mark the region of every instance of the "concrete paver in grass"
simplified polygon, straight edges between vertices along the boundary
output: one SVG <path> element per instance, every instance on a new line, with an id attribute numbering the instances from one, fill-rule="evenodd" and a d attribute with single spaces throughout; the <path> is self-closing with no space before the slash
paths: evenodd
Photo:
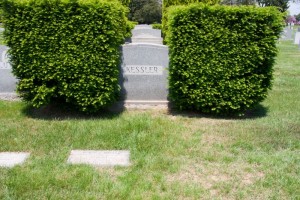
<path id="1" fill-rule="evenodd" d="M 18 165 L 24 163 L 27 158 L 29 157 L 30 153 L 26 152 L 0 152 L 0 167 L 15 167 L 13 166 Z"/>
<path id="2" fill-rule="evenodd" d="M 130 152 L 127 150 L 72 150 L 69 157 L 67 162 L 71 164 L 87 164 L 95 166 L 103 167 L 122 166 L 128 166 L 130 165 L 130 161 L 129 156 L 130 158 Z"/>

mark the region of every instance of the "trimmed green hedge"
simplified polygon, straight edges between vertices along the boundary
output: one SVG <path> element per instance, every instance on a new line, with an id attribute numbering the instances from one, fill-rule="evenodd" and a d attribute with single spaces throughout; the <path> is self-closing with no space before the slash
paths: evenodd
<path id="1" fill-rule="evenodd" d="M 162 29 L 162 25 L 158 23 L 154 23 L 156 24 L 151 24 L 153 29 L 160 29 L 161 30 Z"/>
<path id="2" fill-rule="evenodd" d="M 187 5 L 195 3 L 200 3 L 200 2 L 208 4 L 216 4 L 220 2 L 220 0 L 164 0 L 163 3 L 163 7 L 166 8 L 171 7 L 169 6 L 180 5 Z"/>
<path id="3" fill-rule="evenodd" d="M 132 0 L 119 0 L 123 5 L 128 7 L 131 1 Z"/>
<path id="4" fill-rule="evenodd" d="M 21 96 L 27 101 L 32 102 L 35 107 L 39 107 L 50 103 L 54 101 L 60 100 L 74 104 L 80 111 L 91 112 L 96 111 L 116 101 L 118 97 L 119 89 L 118 80 L 119 72 L 118 68 L 120 55 L 119 47 L 123 42 L 125 37 L 129 36 L 130 26 L 126 17 L 127 9 L 117 1 L 87 0 L 7 0 L 4 4 L 5 30 L 5 36 L 7 43 L 10 48 L 9 53 L 14 75 L 20 80 L 17 89 Z"/>
<path id="5" fill-rule="evenodd" d="M 0 0 L 0 23 L 2 23 L 2 12 L 3 14 L 2 8 L 3 4 L 3 0 Z"/>
<path id="6" fill-rule="evenodd" d="M 170 49 L 169 84 L 170 92 L 170 98 L 178 109 L 191 109 L 200 111 L 204 113 L 225 114 L 240 113 L 254 106 L 266 98 L 267 92 L 271 87 L 272 73 L 276 55 L 277 54 L 276 43 L 282 29 L 282 22 L 283 16 L 275 7 L 259 8 L 249 6 L 245 7 L 209 6 L 202 4 L 193 4 L 189 6 L 184 6 L 174 7 L 169 10 L 169 30 L 167 38 Z"/>
<path id="7" fill-rule="evenodd" d="M 167 12 L 169 7 L 173 6 L 184 5 L 188 5 L 194 3 L 205 3 L 209 5 L 213 5 L 218 3 L 222 0 L 163 0 L 162 5 L 162 29 L 163 35 L 166 35 L 168 30 L 168 12 Z M 166 42 L 165 40 L 164 42 Z"/>

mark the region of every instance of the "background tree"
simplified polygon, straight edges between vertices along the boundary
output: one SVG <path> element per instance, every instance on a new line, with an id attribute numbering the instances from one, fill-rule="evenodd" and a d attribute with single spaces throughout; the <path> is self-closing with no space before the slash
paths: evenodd
<path id="1" fill-rule="evenodd" d="M 161 23 L 162 12 L 161 8 L 161 4 L 156 0 L 131 0 L 131 2 L 129 6 L 130 10 L 129 16 L 128 16 L 130 20 L 138 22 L 140 24 L 144 24 Z"/>
<path id="2" fill-rule="evenodd" d="M 142 7 L 146 4 L 147 0 L 131 0 L 130 4 L 129 5 L 130 12 L 129 13 L 128 17 L 131 21 L 132 19 L 133 21 L 134 15 L 138 10 L 142 9 Z"/>
<path id="3" fill-rule="evenodd" d="M 299 21 L 300 21 L 300 13 L 296 15 L 295 16 L 296 20 Z"/>
<path id="4" fill-rule="evenodd" d="M 231 5 L 254 5 L 258 4 L 260 7 L 273 6 L 278 7 L 278 9 L 282 12 L 284 12 L 288 10 L 289 6 L 289 0 L 224 0 L 220 3 L 222 4 Z"/>
<path id="5" fill-rule="evenodd" d="M 255 5 L 256 1 L 254 0 L 223 0 L 219 3 L 226 5 Z"/>
<path id="6" fill-rule="evenodd" d="M 259 5 L 259 6 L 263 7 L 270 6 L 274 6 L 278 8 L 281 12 L 284 12 L 288 10 L 289 6 L 289 0 L 257 0 L 257 1 Z"/>
<path id="7" fill-rule="evenodd" d="M 288 15 L 286 18 L 286 23 L 295 23 L 296 21 L 296 17 L 294 16 Z"/>

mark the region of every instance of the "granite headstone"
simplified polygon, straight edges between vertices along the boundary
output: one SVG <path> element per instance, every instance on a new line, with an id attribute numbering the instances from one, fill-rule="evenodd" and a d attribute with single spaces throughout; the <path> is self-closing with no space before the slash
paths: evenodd
<path id="1" fill-rule="evenodd" d="M 131 39 L 132 43 L 123 45 L 122 48 L 122 60 L 120 68 L 120 80 L 122 100 L 123 100 L 127 103 L 138 104 L 167 104 L 168 88 L 167 80 L 168 74 L 167 70 L 169 61 L 168 54 L 168 47 L 162 44 L 161 31 L 152 29 L 152 27 L 148 25 L 137 25 L 133 31 L 132 30 L 133 35 Z"/>
<path id="2" fill-rule="evenodd" d="M 167 90 L 168 62 L 168 46 L 156 44 L 134 43 L 122 45 L 122 59 L 120 84 L 122 87 L 121 93 L 122 93 L 123 100 L 133 103 L 138 103 L 151 104 L 152 102 L 161 103 L 167 103 L 168 88 Z"/>
<path id="3" fill-rule="evenodd" d="M 8 47 L 3 45 L 0 45 L 0 93 L 14 93 L 16 88 L 17 79 L 13 76 L 12 71 L 11 65 L 10 65 L 7 52 L 8 51 Z"/>
<path id="4" fill-rule="evenodd" d="M 141 25 L 137 25 L 136 24 L 135 29 L 152 29 L 152 26 L 151 25 L 143 24 L 139 24 Z"/>
<path id="5" fill-rule="evenodd" d="M 132 31 L 132 36 L 130 41 L 133 43 L 142 43 L 159 44 L 163 45 L 163 40 L 161 36 L 161 30 L 156 29 L 152 29 L 152 26 L 146 25 L 137 25 Z"/>
<path id="6" fill-rule="evenodd" d="M 137 37 L 132 37 L 131 40 L 132 43 L 142 43 L 157 44 L 162 45 L 163 43 L 163 39 L 161 38 L 155 37 L 151 35 L 147 34 L 142 34 Z"/>
<path id="7" fill-rule="evenodd" d="M 296 32 L 295 35 L 294 44 L 299 44 L 300 40 L 300 32 Z"/>
<path id="8" fill-rule="evenodd" d="M 292 29 L 286 28 L 284 29 L 283 30 L 281 34 L 281 39 L 284 40 L 292 40 Z"/>
<path id="9" fill-rule="evenodd" d="M 132 37 L 137 37 L 141 35 L 149 35 L 154 37 L 161 38 L 161 30 L 155 29 L 136 29 L 136 28 L 132 30 Z"/>

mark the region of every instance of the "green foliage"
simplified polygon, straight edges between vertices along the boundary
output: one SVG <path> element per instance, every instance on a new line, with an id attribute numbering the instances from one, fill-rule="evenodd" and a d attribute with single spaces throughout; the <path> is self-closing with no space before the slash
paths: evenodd
<path id="1" fill-rule="evenodd" d="M 223 0 L 219 3 L 221 4 L 226 5 L 254 5 L 256 4 L 256 0 Z"/>
<path id="2" fill-rule="evenodd" d="M 129 5 L 131 1 L 132 0 L 118 0 L 125 6 L 129 6 Z"/>
<path id="3" fill-rule="evenodd" d="M 0 23 L 2 23 L 3 19 L 2 21 L 3 9 L 2 11 L 3 4 L 3 0 L 0 0 Z"/>
<path id="4" fill-rule="evenodd" d="M 155 29 L 162 29 L 162 25 L 160 24 L 152 24 L 152 28 Z"/>
<path id="5" fill-rule="evenodd" d="M 282 29 L 282 15 L 275 7 L 262 8 L 258 8 L 246 6 L 237 7 L 223 6 L 210 6 L 202 4 L 195 4 L 188 6 L 180 6 L 171 9 L 169 13 L 169 31 L 167 37 L 167 41 L 170 47 L 169 85 L 170 89 L 170 97 L 177 107 L 181 109 L 194 109 L 206 113 L 224 114 L 235 113 L 240 113 L 254 106 L 266 98 L 268 89 L 271 89 L 272 72 L 276 54 L 277 54 L 276 43 Z"/>
<path id="6" fill-rule="evenodd" d="M 147 24 L 156 23 L 160 23 L 161 21 L 162 15 L 161 4 L 159 4 L 157 0 L 132 0 L 129 7 L 130 8 L 129 19 L 135 21 L 136 21 L 141 24 Z"/>
<path id="7" fill-rule="evenodd" d="M 126 18 L 126 8 L 116 1 L 111 2 L 98 0 L 73 0 L 69 1 L 49 0 L 31 0 L 25 1 L 7 0 L 4 5 L 5 26 L 6 30 L 5 35 L 7 44 L 10 48 L 9 52 L 14 75 L 20 80 L 18 84 L 17 89 L 21 96 L 27 101 L 32 102 L 35 107 L 39 107 L 50 103 L 54 101 L 61 100 L 73 104 L 80 110 L 86 112 L 91 112 L 96 111 L 103 107 L 108 105 L 117 100 L 119 88 L 118 84 L 119 47 L 123 42 L 129 31 L 130 27 Z"/>
<path id="8" fill-rule="evenodd" d="M 278 8 L 281 12 L 286 12 L 288 10 L 289 6 L 289 0 L 257 0 L 258 5 L 263 7 L 268 6 L 274 6 Z"/>
<path id="9" fill-rule="evenodd" d="M 221 4 L 228 5 L 259 5 L 260 7 L 273 6 L 277 7 L 279 11 L 284 12 L 285 12 L 288 10 L 289 6 L 289 1 L 291 0 L 222 0 L 221 3 Z"/>
<path id="10" fill-rule="evenodd" d="M 210 5 L 216 4 L 220 2 L 220 0 L 164 0 L 163 3 L 163 7 L 166 8 L 171 7 L 169 6 L 180 5 L 187 5 L 189 4 L 202 2 L 203 3 L 212 4 Z"/>
<path id="11" fill-rule="evenodd" d="M 198 3 L 200 2 L 205 3 L 211 5 L 212 5 L 216 4 L 220 2 L 220 0 L 163 0 L 162 9 L 162 31 L 165 36 L 168 30 L 168 25 L 167 27 L 168 21 L 167 22 L 168 16 L 168 12 L 167 12 L 169 7 L 179 5 L 186 5 L 194 3 Z"/>
<path id="12" fill-rule="evenodd" d="M 129 6 L 129 11 L 130 9 L 128 16 L 129 19 L 133 21 L 134 21 L 134 14 L 144 6 L 148 0 L 131 0 Z"/>
<path id="13" fill-rule="evenodd" d="M 300 13 L 296 15 L 295 16 L 296 20 L 299 21 L 300 21 Z"/>

